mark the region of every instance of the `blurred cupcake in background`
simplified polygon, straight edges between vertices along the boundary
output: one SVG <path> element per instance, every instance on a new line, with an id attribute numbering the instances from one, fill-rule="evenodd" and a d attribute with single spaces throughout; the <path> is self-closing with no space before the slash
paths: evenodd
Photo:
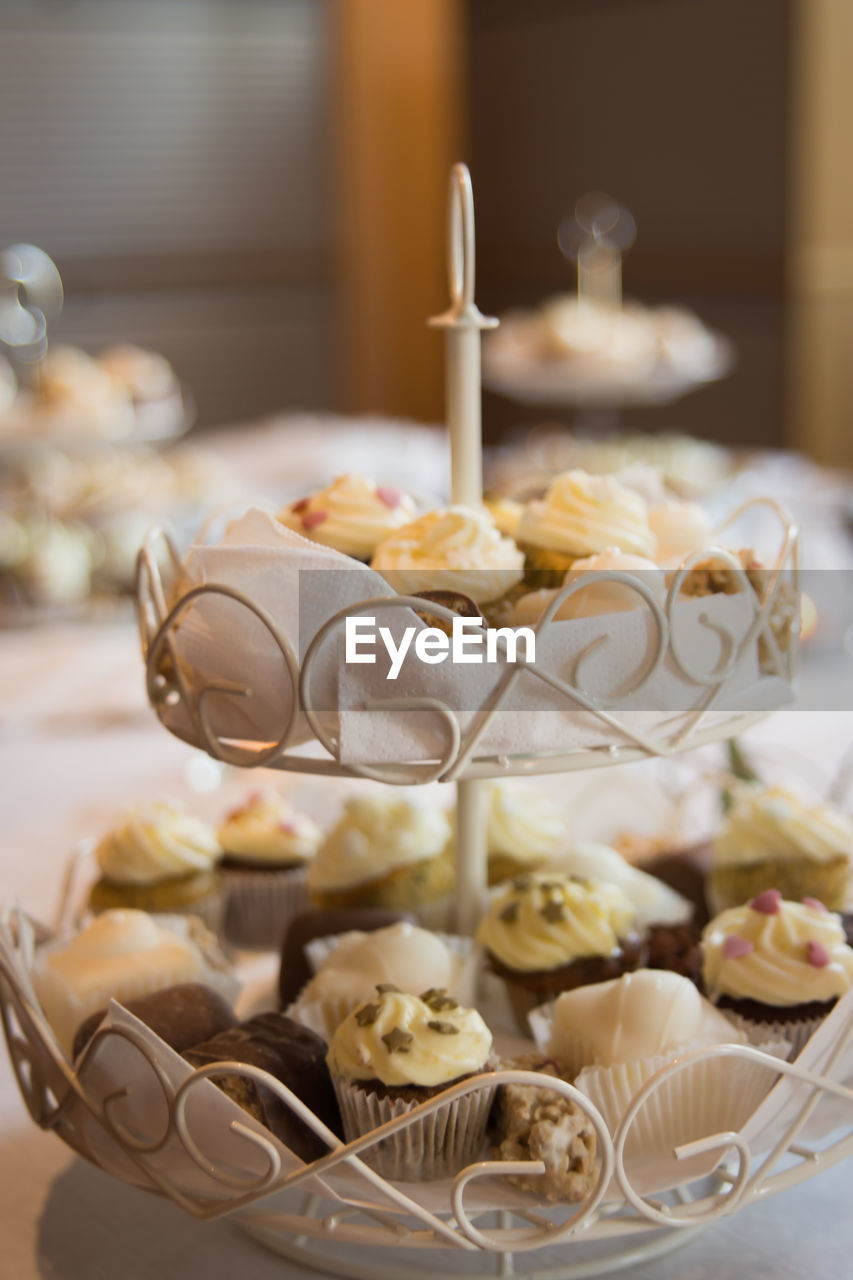
<path id="1" fill-rule="evenodd" d="M 214 830 L 207 823 L 172 804 L 158 802 L 131 809 L 98 842 L 95 852 L 101 875 L 90 891 L 89 906 L 95 913 L 123 907 L 151 912 L 199 915 L 214 932 L 221 927 L 223 903 L 222 878 L 219 869 L 222 852 Z"/>
<path id="2" fill-rule="evenodd" d="M 784 899 L 795 900 L 813 896 L 832 910 L 843 910 L 848 896 L 853 845 L 853 821 L 837 809 L 825 803 L 808 803 L 787 787 L 749 783 L 738 786 L 713 843 L 713 861 L 705 887 L 712 913 L 740 905 L 769 886 L 778 889 Z"/>
<path id="3" fill-rule="evenodd" d="M 567 821 L 560 811 L 543 793 L 516 779 L 505 779 L 484 784 L 487 796 L 486 838 L 487 846 L 488 884 L 492 886 L 526 872 L 537 870 L 557 852 L 567 839 Z M 454 849 L 456 845 L 456 814 L 452 817 Z"/>
<path id="4" fill-rule="evenodd" d="M 223 851 L 222 868 L 226 894 L 225 932 L 228 940 L 240 946 L 262 948 L 279 946 L 288 922 L 309 904 L 306 870 L 322 839 L 322 830 L 310 816 L 297 811 L 274 789 L 266 788 L 253 792 L 228 814 L 218 830 L 218 839 Z"/>
<path id="5" fill-rule="evenodd" d="M 311 901 L 318 907 L 378 907 L 412 909 L 427 926 L 441 928 L 449 921 L 454 879 L 453 861 L 449 850 L 450 824 L 446 814 L 434 802 L 415 793 L 392 790 L 350 798 L 336 824 L 326 836 L 308 867 L 308 882 Z"/>

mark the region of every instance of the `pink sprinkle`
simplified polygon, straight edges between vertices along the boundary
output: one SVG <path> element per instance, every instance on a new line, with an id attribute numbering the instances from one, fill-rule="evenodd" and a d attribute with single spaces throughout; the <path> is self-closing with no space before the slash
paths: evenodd
<path id="1" fill-rule="evenodd" d="M 754 949 L 753 943 L 749 940 L 737 934 L 730 934 L 724 940 L 722 946 L 722 955 L 724 959 L 734 959 L 741 958 L 751 953 Z"/>
<path id="2" fill-rule="evenodd" d="M 392 487 L 382 486 L 377 486 L 376 493 L 377 497 L 387 506 L 392 510 L 399 506 L 402 500 L 403 495 L 401 491 Z"/>
<path id="3" fill-rule="evenodd" d="M 306 497 L 296 502 L 291 505 L 291 511 L 296 514 L 300 514 L 307 509 L 310 499 Z"/>
<path id="4" fill-rule="evenodd" d="M 768 889 L 756 896 L 749 904 L 752 909 L 762 914 L 769 915 L 775 915 L 780 913 L 781 909 L 782 895 L 778 889 Z"/>
<path id="5" fill-rule="evenodd" d="M 277 825 L 279 831 L 285 834 L 296 835 L 298 831 L 296 823 L 291 820 L 281 820 Z"/>
<path id="6" fill-rule="evenodd" d="M 808 907 L 821 912 L 828 913 L 828 907 L 819 900 L 813 897 L 806 896 L 802 899 L 802 903 Z"/>
<path id="7" fill-rule="evenodd" d="M 306 514 L 302 519 L 302 527 L 308 530 L 315 528 L 327 520 L 329 515 L 328 511 L 322 510 L 316 510 Z"/>
<path id="8" fill-rule="evenodd" d="M 807 944 L 807 955 L 808 963 L 814 967 L 821 968 L 828 966 L 831 962 L 831 956 L 825 947 L 820 943 L 811 939 Z"/>

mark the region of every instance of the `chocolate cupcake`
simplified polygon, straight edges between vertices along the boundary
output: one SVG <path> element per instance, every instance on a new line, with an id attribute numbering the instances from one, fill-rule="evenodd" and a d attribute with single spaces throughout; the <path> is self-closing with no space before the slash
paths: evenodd
<path id="1" fill-rule="evenodd" d="M 491 1069 L 492 1034 L 476 1010 L 463 1008 L 442 990 L 431 990 L 418 997 L 381 986 L 375 999 L 356 1008 L 337 1029 L 330 1044 L 327 1060 L 340 1106 L 346 1135 L 350 1141 L 407 1112 L 458 1082 Z M 452 1175 L 479 1156 L 495 1088 L 487 1085 L 450 1101 L 362 1153 L 362 1158 L 385 1177 L 406 1181 L 432 1180 Z"/>
<path id="2" fill-rule="evenodd" d="M 765 1037 L 776 1034 L 790 1041 L 793 1055 L 799 1050 L 839 998 L 853 986 L 853 951 L 846 941 L 842 919 L 811 897 L 801 902 L 785 901 L 777 889 L 769 889 L 756 896 L 749 904 L 720 913 L 704 930 L 702 939 L 703 983 L 708 997 L 738 1026 Z"/>
<path id="3" fill-rule="evenodd" d="M 557 873 L 521 876 L 493 901 L 477 932 L 477 941 L 485 948 L 490 969 L 503 979 L 519 1028 L 527 1033 L 527 1015 L 540 1004 L 578 986 L 605 981 L 637 968 L 645 959 L 645 941 L 636 930 L 636 911 L 624 890 L 605 881 Z"/>

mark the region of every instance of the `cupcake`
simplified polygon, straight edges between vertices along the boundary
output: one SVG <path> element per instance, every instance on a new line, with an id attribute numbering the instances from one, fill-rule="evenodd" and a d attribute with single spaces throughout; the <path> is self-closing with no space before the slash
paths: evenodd
<path id="1" fill-rule="evenodd" d="M 492 886 L 529 871 L 536 871 L 556 852 L 567 837 L 566 820 L 560 812 L 543 794 L 532 789 L 523 782 L 510 779 L 486 783 L 487 799 L 486 832 L 488 883 Z M 454 819 L 454 846 L 456 840 Z"/>
<path id="2" fill-rule="evenodd" d="M 90 892 L 89 905 L 96 912 L 123 907 L 162 913 L 187 913 L 199 915 L 214 931 L 220 927 L 223 906 L 222 883 L 219 867 L 221 849 L 215 833 L 205 822 L 168 803 L 154 803 L 132 809 L 101 838 L 95 851 L 101 875 Z"/>
<path id="3" fill-rule="evenodd" d="M 236 985 L 230 976 L 227 963 L 213 937 L 198 920 L 191 917 L 155 917 L 138 910 L 106 910 L 72 937 L 38 947 L 31 972 L 33 987 L 43 1011 L 64 1052 L 70 1055 L 76 1031 L 82 1022 L 112 999 L 122 1002 L 182 983 L 200 982 L 213 987 L 228 999 L 236 995 Z"/>
<path id="4" fill-rule="evenodd" d="M 783 898 L 795 900 L 812 895 L 834 910 L 842 910 L 847 899 L 853 841 L 853 821 L 827 804 L 808 804 L 788 788 L 743 784 L 734 791 L 732 801 L 713 844 L 714 856 L 706 887 L 712 912 L 740 905 L 769 885 L 779 888 Z"/>
<path id="5" fill-rule="evenodd" d="M 340 1024 L 331 1040 L 327 1060 L 341 1111 L 346 1138 L 349 1142 L 435 1097 L 450 1086 L 489 1069 L 493 1036 L 477 1011 L 459 1006 L 455 1000 L 439 992 L 427 991 L 418 997 L 382 986 L 375 999 L 359 1006 Z M 385 1177 L 406 1181 L 427 1181 L 453 1175 L 477 1158 L 482 1147 L 494 1092 L 493 1086 L 486 1086 L 454 1099 L 359 1154 L 363 1160 Z"/>
<path id="6" fill-rule="evenodd" d="M 512 539 L 501 534 L 487 509 L 456 505 L 428 513 L 388 535 L 377 548 L 370 565 L 400 594 L 409 595 L 438 590 L 452 591 L 468 596 L 479 606 L 493 605 L 502 600 L 522 582 L 524 557 Z"/>
<path id="7" fill-rule="evenodd" d="M 366 933 L 359 930 L 309 944 L 312 957 L 319 959 L 319 967 L 288 1011 L 295 1018 L 329 1040 L 336 1028 L 355 1007 L 371 997 L 378 986 L 390 984 L 404 990 L 413 990 L 428 976 L 434 987 L 464 1003 L 474 999 L 476 964 L 471 939 L 436 934 L 405 921 Z"/>
<path id="8" fill-rule="evenodd" d="M 382 907 L 414 910 L 430 927 L 439 927 L 448 917 L 454 878 L 453 862 L 448 849 L 450 825 L 445 813 L 420 795 L 393 790 L 351 798 L 334 828 L 328 833 L 308 866 L 308 886 L 311 900 L 318 907 Z"/>
<path id="9" fill-rule="evenodd" d="M 649 524 L 647 505 L 638 494 L 611 477 L 591 476 L 580 469 L 560 473 L 552 482 L 543 499 L 527 503 L 519 522 L 517 540 L 525 556 L 526 568 L 538 586 L 559 586 L 568 570 L 580 559 L 613 548 L 625 553 L 654 559 L 657 543 Z"/>
<path id="10" fill-rule="evenodd" d="M 531 1019 L 539 1050 L 560 1060 L 576 1087 L 594 1103 L 614 1135 L 635 1094 L 667 1063 L 689 1052 L 718 1045 L 746 1043 L 746 1038 L 686 979 L 676 974 L 640 969 L 617 979 L 580 988 L 561 994 L 552 1006 L 534 1014 Z M 768 1070 L 727 1056 L 699 1061 L 663 1083 L 642 1106 L 630 1132 L 625 1154 L 646 1158 L 656 1153 L 671 1158 L 673 1147 L 722 1131 L 739 1129 L 774 1082 Z M 767 1047 L 780 1050 L 767 1036 Z"/>
<path id="11" fill-rule="evenodd" d="M 544 588 L 524 594 L 515 602 L 509 621 L 511 626 L 533 625 L 563 589 L 578 581 L 587 573 L 626 573 L 636 578 L 653 592 L 655 598 L 662 604 L 666 591 L 666 581 L 662 568 L 646 557 L 623 553 L 615 548 L 608 548 L 602 552 L 576 560 L 558 588 Z M 603 579 L 578 589 L 564 600 L 554 616 L 559 620 L 606 615 L 645 607 L 644 597 L 633 587 L 622 581 Z"/>
<path id="12" fill-rule="evenodd" d="M 657 540 L 657 551 L 656 556 L 658 563 L 666 567 L 678 565 L 689 555 L 698 551 L 710 544 L 712 533 L 710 521 L 702 506 L 690 501 L 669 500 L 650 508 L 648 516 L 650 526 Z"/>
<path id="13" fill-rule="evenodd" d="M 395 530 L 415 519 L 416 509 L 412 498 L 395 488 L 380 485 L 360 475 L 340 475 L 326 488 L 291 504 L 280 512 L 277 518 L 283 524 L 309 539 L 366 563 L 370 562 L 378 544 Z"/>
<path id="14" fill-rule="evenodd" d="M 240 805 L 230 812 L 218 830 L 218 839 L 223 850 L 222 867 L 226 898 L 225 932 L 231 942 L 248 947 L 273 947 L 279 945 L 288 921 L 309 904 L 305 869 L 322 839 L 321 829 L 313 819 L 292 809 L 278 793 L 271 789 L 255 791 Z"/>
<path id="15" fill-rule="evenodd" d="M 485 950 L 491 970 L 503 980 L 520 1030 L 527 1032 L 527 1014 L 539 1004 L 577 986 L 605 981 L 637 967 L 643 959 L 643 943 L 636 929 L 636 912 L 626 893 L 614 883 L 557 873 L 521 876 L 494 898 L 477 931 L 477 940 Z"/>
<path id="16" fill-rule="evenodd" d="M 742 906 L 723 911 L 707 925 L 702 935 L 703 983 L 707 996 L 737 1024 L 752 1034 L 777 1035 L 790 1041 L 794 1057 L 836 1002 L 853 985 L 853 950 L 847 943 L 841 917 L 812 897 L 800 902 L 784 900 L 777 889 L 767 889 Z"/>

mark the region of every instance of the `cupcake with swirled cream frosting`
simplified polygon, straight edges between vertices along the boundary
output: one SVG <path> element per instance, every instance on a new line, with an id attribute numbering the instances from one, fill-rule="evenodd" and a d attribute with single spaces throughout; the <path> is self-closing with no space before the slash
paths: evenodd
<path id="1" fill-rule="evenodd" d="M 527 1031 L 527 1015 L 541 1003 L 575 987 L 611 979 L 637 968 L 644 960 L 644 943 L 636 927 L 636 909 L 622 888 L 602 880 L 552 872 L 521 876 L 495 897 L 477 930 L 476 939 L 485 950 L 490 969 L 503 980 L 519 1026 Z"/>
<path id="2" fill-rule="evenodd" d="M 713 911 L 737 906 L 769 886 L 779 889 L 784 898 L 794 900 L 809 896 L 817 898 L 833 910 L 843 910 L 848 894 L 853 846 L 853 821 L 829 804 L 809 804 L 786 787 L 745 784 L 738 787 L 713 844 L 713 862 L 705 888 Z"/>
<path id="3" fill-rule="evenodd" d="M 440 927 L 446 922 L 453 883 L 453 862 L 448 847 L 450 828 L 448 817 L 435 803 L 413 792 L 392 789 L 350 798 L 335 826 L 328 833 L 308 866 L 308 887 L 312 902 L 319 907 L 381 907 L 414 911 L 429 927 Z"/>
<path id="4" fill-rule="evenodd" d="M 548 607 L 567 587 L 577 584 L 577 589 L 563 600 L 553 616 L 558 620 L 597 616 L 627 611 L 648 606 L 647 596 L 625 579 L 607 576 L 583 586 L 583 579 L 585 574 L 627 575 L 646 588 L 653 599 L 662 604 L 666 591 L 666 579 L 663 570 L 649 558 L 624 553 L 612 547 L 604 551 L 575 561 L 559 588 L 544 588 L 526 593 L 516 601 L 509 619 L 510 625 L 518 626 L 535 624 Z"/>
<path id="5" fill-rule="evenodd" d="M 338 1027 L 330 1044 L 327 1061 L 338 1098 L 347 1139 L 351 1141 L 410 1110 L 454 1084 L 491 1069 L 492 1034 L 476 1009 L 464 1008 L 444 991 L 430 988 L 417 997 L 385 984 L 378 986 L 375 997 L 356 1008 Z M 484 1086 L 451 1101 L 360 1154 L 365 1161 L 386 1177 L 409 1181 L 431 1180 L 455 1174 L 480 1154 L 495 1087 L 486 1081 Z"/>
<path id="6" fill-rule="evenodd" d="M 538 870 L 560 847 L 567 839 L 567 826 L 565 818 L 554 804 L 544 795 L 523 782 L 515 779 L 504 779 L 484 784 L 487 797 L 486 840 L 488 883 L 492 886 L 526 872 Z M 456 842 L 456 826 L 454 818 L 454 847 Z"/>
<path id="7" fill-rule="evenodd" d="M 214 929 L 220 925 L 222 907 L 222 881 L 219 866 L 223 853 L 214 831 L 208 824 L 174 805 L 162 802 L 140 806 L 131 810 L 100 839 L 95 852 L 101 875 L 90 892 L 89 905 L 94 912 L 120 908 L 132 908 L 152 912 L 198 914 Z"/>
<path id="8" fill-rule="evenodd" d="M 834 1004 L 853 986 L 853 950 L 847 943 L 841 917 L 812 897 L 800 902 L 784 900 L 776 889 L 767 889 L 746 904 L 720 913 L 706 927 L 702 936 L 703 982 L 707 996 L 739 1026 L 768 1028 L 787 1037 L 797 1051 Z"/>
<path id="9" fill-rule="evenodd" d="M 278 946 L 289 921 L 308 904 L 306 868 L 321 842 L 322 830 L 310 816 L 295 810 L 273 787 L 253 791 L 240 805 L 230 811 L 218 829 L 218 838 L 223 850 L 222 867 L 226 891 L 226 933 L 230 940 L 240 945 L 252 947 Z"/>
<path id="10" fill-rule="evenodd" d="M 543 498 L 526 504 L 518 526 L 517 541 L 525 556 L 526 567 L 538 586 L 559 586 L 576 561 L 609 549 L 654 560 L 658 542 L 649 524 L 647 504 L 640 495 L 609 476 L 593 476 L 581 470 L 570 470 L 556 476 Z"/>
<path id="11" fill-rule="evenodd" d="M 410 595 L 439 590 L 456 592 L 468 596 L 478 605 L 492 604 L 504 598 L 522 581 L 524 557 L 512 539 L 499 531 L 492 516 L 486 509 L 456 505 L 430 512 L 390 534 L 377 547 L 370 565 L 401 595 Z"/>
<path id="12" fill-rule="evenodd" d="M 369 564 L 378 544 L 392 532 L 415 519 L 416 510 L 413 498 L 396 488 L 380 485 L 361 475 L 346 474 L 336 477 L 328 487 L 289 505 L 278 514 L 278 521 L 307 538 Z"/>

